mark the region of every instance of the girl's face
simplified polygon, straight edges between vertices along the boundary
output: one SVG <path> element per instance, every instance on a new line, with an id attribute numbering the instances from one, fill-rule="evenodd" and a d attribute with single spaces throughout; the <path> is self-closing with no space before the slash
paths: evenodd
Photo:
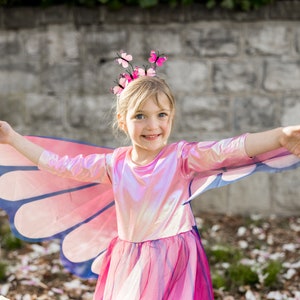
<path id="1" fill-rule="evenodd" d="M 156 100 L 151 98 L 146 100 L 143 106 L 136 111 L 134 108 L 129 108 L 125 119 L 125 123 L 121 124 L 121 126 L 127 133 L 131 140 L 133 148 L 131 155 L 132 155 L 132 160 L 139 164 L 146 164 L 152 161 L 167 143 L 169 137 L 171 132 L 173 117 L 174 113 L 171 107 L 170 102 L 166 95 L 162 94 L 159 97 L 159 107 Z"/>

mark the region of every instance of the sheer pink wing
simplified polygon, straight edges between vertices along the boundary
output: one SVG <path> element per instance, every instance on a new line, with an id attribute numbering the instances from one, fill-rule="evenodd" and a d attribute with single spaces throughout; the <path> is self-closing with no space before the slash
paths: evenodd
<path id="1" fill-rule="evenodd" d="M 245 165 L 233 168 L 224 169 L 220 172 L 206 177 L 200 176 L 193 179 L 190 184 L 190 198 L 184 203 L 187 203 L 198 197 L 201 194 L 209 190 L 227 185 L 233 183 L 246 177 L 257 172 L 267 172 L 271 173 L 280 172 L 292 169 L 298 168 L 300 165 L 300 159 L 286 150 L 282 148 L 281 149 L 275 150 L 256 157 L 257 158 L 252 159 Z"/>
<path id="2" fill-rule="evenodd" d="M 0 207 L 8 213 L 13 233 L 18 237 L 33 242 L 56 238 L 61 239 L 61 257 L 64 265 L 73 273 L 83 278 L 96 277 L 98 273 L 96 259 L 100 259 L 102 254 L 106 249 L 110 241 L 117 233 L 113 194 L 111 185 L 107 185 L 95 183 L 84 183 L 68 179 L 61 178 L 40 170 L 29 161 L 9 146 L 0 144 Z M 53 152 L 63 155 L 75 156 L 79 154 L 87 155 L 93 153 L 109 153 L 114 150 L 77 142 L 45 137 L 29 137 L 27 138 Z"/>

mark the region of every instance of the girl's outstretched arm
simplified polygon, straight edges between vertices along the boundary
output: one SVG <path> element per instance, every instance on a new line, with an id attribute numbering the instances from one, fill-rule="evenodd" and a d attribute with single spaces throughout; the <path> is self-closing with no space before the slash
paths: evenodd
<path id="1" fill-rule="evenodd" d="M 249 134 L 246 138 L 245 145 L 245 149 L 248 155 L 251 157 L 270 151 L 283 147 L 292 153 L 300 157 L 300 125 L 296 126 L 282 127 L 267 131 Z"/>
<path id="2" fill-rule="evenodd" d="M 9 144 L 35 164 L 37 165 L 39 161 L 39 159 L 41 155 L 44 150 L 43 148 L 33 143 L 15 131 L 7 122 L 3 121 L 0 120 L 0 143 L 5 144 Z"/>

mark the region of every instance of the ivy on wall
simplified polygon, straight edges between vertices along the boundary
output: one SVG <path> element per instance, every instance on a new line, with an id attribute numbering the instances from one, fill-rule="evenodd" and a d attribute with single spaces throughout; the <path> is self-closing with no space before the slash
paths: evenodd
<path id="1" fill-rule="evenodd" d="M 217 7 L 221 7 L 227 9 L 234 10 L 247 11 L 254 10 L 269 4 L 277 0 L 67 0 L 63 1 L 59 0 L 0 0 L 0 6 L 6 7 L 21 6 L 40 6 L 65 5 L 76 5 L 90 7 L 100 5 L 105 5 L 113 9 L 117 9 L 123 6 L 139 6 L 143 8 L 147 8 L 154 7 L 160 4 L 167 4 L 173 7 L 179 5 L 187 5 L 195 3 L 200 3 L 205 4 L 208 8 L 213 9 Z"/>

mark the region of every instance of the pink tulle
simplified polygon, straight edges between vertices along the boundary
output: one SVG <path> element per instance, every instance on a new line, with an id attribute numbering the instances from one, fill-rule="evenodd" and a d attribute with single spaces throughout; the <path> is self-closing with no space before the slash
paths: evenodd
<path id="1" fill-rule="evenodd" d="M 206 300 L 213 299 L 213 291 L 211 282 L 208 262 L 200 239 L 196 229 L 171 237 L 138 243 L 127 242 L 116 238 L 112 241 L 105 256 L 94 296 L 94 300 L 128 300 L 147 300 L 151 299 L 156 300 L 168 300 L 172 299 L 181 300 L 191 300 L 196 299 Z"/>

